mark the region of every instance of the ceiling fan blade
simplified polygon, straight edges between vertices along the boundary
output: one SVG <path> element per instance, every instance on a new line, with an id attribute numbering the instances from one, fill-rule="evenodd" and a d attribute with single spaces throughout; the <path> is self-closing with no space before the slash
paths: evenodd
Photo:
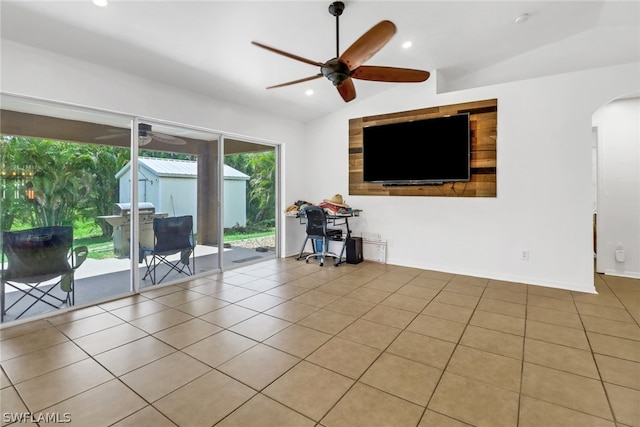
<path id="1" fill-rule="evenodd" d="M 280 50 L 263 44 L 252 40 L 252 44 L 273 52 L 287 57 L 296 60 L 312 65 L 318 66 L 320 67 L 324 65 L 319 62 L 311 60 Z"/>
<path id="2" fill-rule="evenodd" d="M 106 140 L 118 138 L 128 135 L 130 134 L 128 133 L 116 133 L 118 134 L 107 135 L 96 137 L 95 140 Z"/>
<path id="3" fill-rule="evenodd" d="M 345 102 L 348 102 L 356 98 L 356 94 L 355 87 L 352 78 L 348 78 L 342 82 L 339 86 L 337 86 L 338 91 Z"/>
<path id="4" fill-rule="evenodd" d="M 394 24 L 388 20 L 384 20 L 377 24 L 364 34 L 357 40 L 340 56 L 339 60 L 345 64 L 350 70 L 354 70 L 369 59 L 384 46 L 396 32 L 396 28 Z"/>
<path id="5" fill-rule="evenodd" d="M 182 139 L 178 138 L 171 135 L 153 132 L 148 132 L 154 140 L 164 143 L 176 145 L 185 145 L 186 143 L 187 142 Z"/>
<path id="6" fill-rule="evenodd" d="M 307 81 L 313 80 L 324 76 L 320 72 L 319 74 L 312 76 L 292 81 L 272 86 L 266 88 L 269 89 L 277 88 L 281 87 L 295 84 L 300 83 Z"/>
<path id="7" fill-rule="evenodd" d="M 431 74 L 426 71 L 413 69 L 378 66 L 360 66 L 352 72 L 351 77 L 356 79 L 365 80 L 385 82 L 421 82 L 427 80 Z"/>

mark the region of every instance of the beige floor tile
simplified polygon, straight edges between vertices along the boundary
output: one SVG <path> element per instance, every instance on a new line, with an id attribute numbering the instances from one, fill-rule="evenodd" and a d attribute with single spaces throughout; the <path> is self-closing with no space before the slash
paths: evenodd
<path id="1" fill-rule="evenodd" d="M 212 367 L 216 367 L 252 347 L 258 344 L 258 342 L 227 330 L 222 331 L 185 348 L 181 351 Z"/>
<path id="2" fill-rule="evenodd" d="M 398 355 L 411 360 L 432 366 L 440 369 L 444 369 L 450 358 L 455 348 L 455 344 L 449 342 L 404 330 L 385 351 L 389 353 Z"/>
<path id="3" fill-rule="evenodd" d="M 348 297 L 377 304 L 387 298 L 392 293 L 376 289 L 361 287 L 346 295 L 349 296 Z"/>
<path id="4" fill-rule="evenodd" d="M 602 382 L 592 379 L 525 362 L 523 370 L 522 387 L 522 394 L 602 418 L 613 420 Z"/>
<path id="5" fill-rule="evenodd" d="M 462 323 L 467 323 L 474 311 L 473 309 L 459 306 L 432 301 L 427 306 L 421 313 L 422 314 Z"/>
<path id="6" fill-rule="evenodd" d="M 3 389 L 12 385 L 4 370 L 0 369 L 0 389 Z M 19 371 L 24 369 L 22 367 L 18 367 Z"/>
<path id="7" fill-rule="evenodd" d="M 459 345 L 456 349 L 445 371 L 477 381 L 489 384 L 518 393 L 520 389 L 521 369 L 522 364 L 520 360 Z"/>
<path id="8" fill-rule="evenodd" d="M 528 306 L 526 314 L 528 320 L 533 320 L 539 322 L 562 326 L 577 329 L 583 330 L 582 322 L 579 315 L 577 313 L 561 311 L 540 307 Z"/>
<path id="9" fill-rule="evenodd" d="M 97 315 L 77 320 L 57 326 L 58 329 L 71 339 L 75 339 L 87 335 L 124 323 L 123 320 L 109 313 L 102 313 Z"/>
<path id="10" fill-rule="evenodd" d="M 316 290 L 311 290 L 308 292 L 300 295 L 292 299 L 292 301 L 320 308 L 324 307 L 329 304 L 341 297 L 341 296 L 330 293 L 320 291 Z"/>
<path id="11" fill-rule="evenodd" d="M 478 286 L 470 284 L 460 283 L 455 281 L 451 281 L 444 287 L 444 291 L 456 293 L 478 297 L 482 295 L 485 289 L 483 285 L 482 286 Z"/>
<path id="12" fill-rule="evenodd" d="M 52 325 L 57 326 L 68 323 L 78 320 L 86 318 L 95 316 L 100 314 L 104 314 L 106 311 L 98 306 L 90 306 L 83 308 L 69 311 L 59 314 L 53 316 L 46 319 L 46 323 L 47 322 Z M 145 300 L 147 299 L 143 298 Z"/>
<path id="13" fill-rule="evenodd" d="M 152 406 L 149 405 L 113 425 L 113 427 L 175 427 L 175 424 L 172 422 L 156 409 Z"/>
<path id="14" fill-rule="evenodd" d="M 148 298 L 152 299 L 156 298 L 176 292 L 185 290 L 181 287 L 176 285 L 172 285 L 170 286 L 162 286 L 158 287 L 154 286 L 143 289 L 142 295 Z"/>
<path id="15" fill-rule="evenodd" d="M 356 284 L 349 283 L 344 281 L 338 281 L 338 279 L 326 283 L 315 289 L 322 292 L 334 294 L 339 296 L 343 296 L 360 287 L 360 285 Z"/>
<path id="16" fill-rule="evenodd" d="M 22 334 L 3 340 L 1 344 L 3 349 L 0 353 L 0 361 L 4 361 L 16 357 L 54 345 L 68 341 L 68 338 L 58 330 L 53 328 L 45 328 Z"/>
<path id="17" fill-rule="evenodd" d="M 180 352 L 176 352 L 162 358 L 126 374 L 120 377 L 123 382 L 146 400 L 151 403 L 172 392 L 184 385 L 210 371 L 210 367 L 185 354 Z"/>
<path id="18" fill-rule="evenodd" d="M 528 290 L 528 285 L 520 283 L 507 281 L 496 280 L 490 279 L 487 284 L 487 290 L 492 289 L 503 290 L 511 292 L 515 292 L 527 294 Z"/>
<path id="19" fill-rule="evenodd" d="M 129 416 L 147 405 L 145 401 L 119 381 L 115 379 L 72 397 L 65 401 L 46 409 L 44 413 L 68 414 L 72 425 L 99 427 L 104 426 L 110 426 L 115 422 Z"/>
<path id="20" fill-rule="evenodd" d="M 581 317 L 584 323 L 585 330 L 618 337 L 640 341 L 640 327 L 636 324 L 600 318 L 586 315 L 582 315 Z"/>
<path id="21" fill-rule="evenodd" d="M 204 283 L 189 288 L 192 292 L 196 292 L 208 296 L 212 296 L 221 292 L 231 290 L 237 287 L 236 286 L 218 281 L 212 281 Z"/>
<path id="22" fill-rule="evenodd" d="M 124 306 L 111 311 L 112 314 L 126 321 L 130 321 L 136 319 L 168 309 L 168 307 L 153 300 L 150 300 L 146 299 L 136 303 Z"/>
<path id="23" fill-rule="evenodd" d="M 308 316 L 318 310 L 319 308 L 291 301 L 287 301 L 266 311 L 265 314 L 291 322 L 297 322 Z"/>
<path id="24" fill-rule="evenodd" d="M 345 328 L 354 321 L 356 320 L 356 317 L 324 309 L 320 309 L 298 322 L 299 325 L 308 327 L 323 332 L 331 334 L 336 334 Z"/>
<path id="25" fill-rule="evenodd" d="M 198 317 L 201 319 L 224 328 L 227 328 L 252 317 L 258 314 L 258 312 L 232 304 Z"/>
<path id="26" fill-rule="evenodd" d="M 445 372 L 427 408 L 450 417 L 473 425 L 498 427 L 502 426 L 509 427 L 517 425 L 518 413 L 518 394 L 504 389 L 449 373 Z"/>
<path id="27" fill-rule="evenodd" d="M 0 425 L 4 426 L 7 425 L 18 425 L 13 423 L 19 423 L 24 419 L 19 417 L 23 414 L 28 414 L 29 411 L 24 404 L 18 393 L 14 387 L 7 387 L 0 390 L 0 403 L 1 401 L 0 409 L 3 415 L 0 421 Z"/>
<path id="28" fill-rule="evenodd" d="M 524 304 L 510 302 L 487 298 L 483 296 L 478 303 L 477 310 L 485 311 L 500 314 L 521 318 L 525 318 L 527 314 L 527 306 Z"/>
<path id="29" fill-rule="evenodd" d="M 173 353 L 175 349 L 150 335 L 141 339 L 113 349 L 95 356 L 96 360 L 115 375 L 119 376 Z"/>
<path id="30" fill-rule="evenodd" d="M 0 328 L 0 342 L 23 335 L 39 331 L 46 329 L 53 329 L 52 325 L 48 320 L 37 320 L 24 323 L 14 326 Z"/>
<path id="31" fill-rule="evenodd" d="M 217 293 L 210 295 L 216 298 L 231 303 L 235 303 L 242 300 L 258 294 L 258 292 L 236 286 L 235 288 L 231 289 L 227 289 Z"/>
<path id="32" fill-rule="evenodd" d="M 268 424 L 280 427 L 312 427 L 317 424 L 312 420 L 263 395 L 260 394 L 255 396 L 218 424 L 215 426 L 217 427 L 258 426 Z"/>
<path id="33" fill-rule="evenodd" d="M 279 281 L 266 278 L 263 277 L 256 280 L 247 283 L 240 286 L 246 289 L 259 292 L 264 292 L 268 290 L 272 289 L 281 285 Z M 251 275 L 256 274 L 255 270 Z"/>
<path id="34" fill-rule="evenodd" d="M 366 369 L 371 365 L 381 352 L 374 348 L 336 337 L 329 341 L 309 356 L 306 360 L 351 378 L 355 379 L 359 378 Z"/>
<path id="35" fill-rule="evenodd" d="M 487 287 L 488 279 L 480 277 L 464 275 L 454 275 L 448 283 L 452 283 L 465 285 L 472 286 Z"/>
<path id="36" fill-rule="evenodd" d="M 259 314 L 255 316 L 234 325 L 227 329 L 257 341 L 262 341 L 277 333 L 293 323 L 264 314 Z"/>
<path id="37" fill-rule="evenodd" d="M 72 342 L 65 342 L 53 346 L 2 362 L 2 368 L 11 380 L 12 384 L 16 384 L 74 363 L 89 357 L 88 355 Z"/>
<path id="38" fill-rule="evenodd" d="M 526 321 L 526 337 L 528 338 L 559 344 L 584 350 L 590 350 L 589 344 L 584 331 L 577 329 L 569 328 L 557 325 L 529 320 Z"/>
<path id="39" fill-rule="evenodd" d="M 364 315 L 375 307 L 376 307 L 376 304 L 369 302 L 351 298 L 347 297 L 343 297 L 336 300 L 324 307 L 324 309 L 337 312 L 343 314 L 354 317 L 359 317 Z"/>
<path id="40" fill-rule="evenodd" d="M 622 308 L 612 307 L 576 302 L 576 306 L 580 314 L 612 320 L 630 323 L 634 323 L 634 320 L 626 309 Z"/>
<path id="41" fill-rule="evenodd" d="M 423 273 L 418 276 L 407 283 L 409 285 L 413 285 L 427 288 L 432 289 L 438 291 L 443 289 L 447 284 L 449 279 L 440 278 L 436 277 L 429 277 Z M 439 273 L 438 271 L 433 273 Z"/>
<path id="42" fill-rule="evenodd" d="M 608 356 L 596 354 L 595 357 L 598 368 L 603 381 L 625 387 L 631 388 L 640 391 L 640 363 L 616 358 Z"/>
<path id="43" fill-rule="evenodd" d="M 279 297 L 286 299 L 290 299 L 300 295 L 309 291 L 309 289 L 302 287 L 296 286 L 289 284 L 284 284 L 264 292 L 267 294 Z"/>
<path id="44" fill-rule="evenodd" d="M 615 423 L 609 420 L 593 416 L 564 407 L 522 395 L 520 405 L 519 427 L 565 426 L 588 427 L 615 427 Z"/>
<path id="45" fill-rule="evenodd" d="M 231 378 L 219 372 L 213 370 L 155 402 L 154 406 L 163 413 L 178 426 L 207 427 L 214 425 L 254 396 L 256 392 L 250 388 Z"/>
<path id="46" fill-rule="evenodd" d="M 406 329 L 406 330 L 456 343 L 458 342 L 465 328 L 465 324 L 425 315 L 418 315 Z"/>
<path id="47" fill-rule="evenodd" d="M 606 306 L 618 308 L 624 308 L 623 304 L 620 301 L 617 296 L 609 291 L 609 293 L 605 294 L 601 293 L 597 295 L 593 294 L 581 293 L 574 293 L 573 297 L 575 302 L 578 302 L 596 305 Z"/>
<path id="48" fill-rule="evenodd" d="M 591 352 L 561 345 L 527 338 L 525 341 L 525 351 L 524 355 L 525 361 L 535 364 L 544 366 L 566 372 L 599 380 L 600 376 Z"/>
<path id="49" fill-rule="evenodd" d="M 149 335 L 146 332 L 127 323 L 124 323 L 75 339 L 75 343 L 92 356 L 112 349 Z"/>
<path id="50" fill-rule="evenodd" d="M 569 300 L 565 300 L 538 295 L 528 295 L 527 300 L 527 305 L 529 306 L 552 309 L 573 313 L 577 312 L 574 302 Z"/>
<path id="51" fill-rule="evenodd" d="M 92 359 L 85 359 L 15 385 L 30 411 L 34 412 L 42 410 L 77 394 L 109 381 L 114 378 L 111 374 Z"/>
<path id="52" fill-rule="evenodd" d="M 263 344 L 258 344 L 242 353 L 230 360 L 217 367 L 218 370 L 243 383 L 257 390 L 261 390 L 295 365 L 301 360 L 298 358 Z"/>
<path id="53" fill-rule="evenodd" d="M 358 381 L 421 406 L 426 406 L 442 374 L 442 370 L 391 354 L 383 353 Z"/>
<path id="54" fill-rule="evenodd" d="M 412 322 L 416 315 L 416 313 L 392 307 L 381 305 L 377 305 L 369 310 L 369 311 L 361 317 L 363 319 L 382 324 L 396 328 L 403 329 Z"/>
<path id="55" fill-rule="evenodd" d="M 432 289 L 422 286 L 410 284 L 406 284 L 395 293 L 399 294 L 419 298 L 424 299 L 429 301 L 433 299 L 437 295 L 438 291 L 434 289 Z"/>
<path id="56" fill-rule="evenodd" d="M 523 304 L 523 305 L 527 303 L 527 294 L 522 292 L 517 291 L 512 288 L 505 289 L 505 288 L 500 289 L 493 287 L 489 286 L 482 295 L 482 299 L 489 299 L 495 301 L 509 302 L 515 304 Z"/>
<path id="57" fill-rule="evenodd" d="M 477 327 L 470 325 L 465 331 L 460 341 L 460 344 L 470 347 L 513 358 L 522 359 L 523 355 L 524 341 L 523 337 L 492 330 Z"/>
<path id="58" fill-rule="evenodd" d="M 432 301 L 448 304 L 474 309 L 477 305 L 480 298 L 479 296 L 467 295 L 452 292 L 448 292 L 443 289 Z"/>
<path id="59" fill-rule="evenodd" d="M 373 347 L 378 349 L 383 350 L 394 340 L 401 331 L 400 329 L 362 319 L 358 319 L 343 330 L 337 336 L 339 337 Z"/>
<path id="60" fill-rule="evenodd" d="M 363 384 L 357 383 L 336 405 L 320 423 L 327 427 L 354 426 L 402 426 L 417 425 L 424 408 Z"/>
<path id="61" fill-rule="evenodd" d="M 525 323 L 524 319 L 490 312 L 476 310 L 473 315 L 469 323 L 471 325 L 499 331 L 516 335 L 524 336 Z"/>
<path id="62" fill-rule="evenodd" d="M 310 354 L 330 339 L 332 338 L 332 335 L 299 325 L 294 324 L 267 339 L 264 343 L 270 346 L 300 358 L 304 358 Z"/>
<path id="63" fill-rule="evenodd" d="M 608 383 L 604 383 L 616 420 L 622 424 L 635 427 L 640 426 L 640 405 L 637 403 L 640 402 L 640 391 Z"/>
<path id="64" fill-rule="evenodd" d="M 632 340 L 591 332 L 586 332 L 592 349 L 594 353 L 602 354 L 636 362 L 640 362 L 640 341 Z"/>
<path id="65" fill-rule="evenodd" d="M 170 309 L 162 311 L 139 318 L 131 321 L 131 324 L 151 334 L 155 333 L 192 319 L 193 317 L 180 311 L 170 308 Z"/>
<path id="66" fill-rule="evenodd" d="M 316 365 L 303 361 L 282 376 L 264 390 L 264 394 L 316 421 L 320 420 L 329 410 L 347 391 L 353 385 L 354 381 L 346 377 Z M 305 390 L 304 394 L 300 390 Z"/>
<path id="67" fill-rule="evenodd" d="M 243 307 L 260 312 L 263 312 L 272 308 L 286 301 L 286 299 L 267 294 L 261 293 L 242 300 L 237 302 L 236 304 Z"/>
<path id="68" fill-rule="evenodd" d="M 178 349 L 181 349 L 216 333 L 223 329 L 218 326 L 197 318 L 193 318 L 177 325 L 161 331 L 154 334 L 155 337 L 172 346 Z"/>
<path id="69" fill-rule="evenodd" d="M 170 294 L 161 296 L 153 299 L 154 301 L 170 307 L 174 307 L 185 303 L 191 301 L 202 298 L 202 294 L 200 293 L 188 290 L 179 290 L 181 291 L 174 292 Z"/>
<path id="70" fill-rule="evenodd" d="M 468 427 L 470 424 L 463 423 L 454 419 L 430 410 L 426 410 L 420 422 L 417 427 L 435 427 L 433 426 L 442 427 Z"/>
<path id="71" fill-rule="evenodd" d="M 175 309 L 183 312 L 188 314 L 192 316 L 200 316 L 218 309 L 224 307 L 230 303 L 208 296 L 207 296 L 193 300 L 184 303 L 174 307 Z"/>
<path id="72" fill-rule="evenodd" d="M 528 289 L 528 293 L 530 296 L 533 295 L 542 296 L 552 298 L 560 299 L 568 301 L 573 301 L 571 291 L 566 290 L 547 287 L 540 286 L 530 285 Z"/>
<path id="73" fill-rule="evenodd" d="M 395 293 L 390 296 L 380 303 L 380 305 L 385 306 L 392 307 L 416 313 L 420 313 L 428 304 L 429 300 L 424 299 Z"/>

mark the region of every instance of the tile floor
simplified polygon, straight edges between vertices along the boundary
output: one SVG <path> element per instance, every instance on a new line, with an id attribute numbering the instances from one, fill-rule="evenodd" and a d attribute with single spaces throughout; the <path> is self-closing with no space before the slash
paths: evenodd
<path id="1" fill-rule="evenodd" d="M 1 400 L 2 424 L 51 425 L 68 421 L 77 426 L 421 426 L 640 426 L 640 280 L 596 275 L 597 295 L 372 263 L 323 267 L 289 259 L 268 261 L 225 273 L 66 313 L 1 330 Z"/>

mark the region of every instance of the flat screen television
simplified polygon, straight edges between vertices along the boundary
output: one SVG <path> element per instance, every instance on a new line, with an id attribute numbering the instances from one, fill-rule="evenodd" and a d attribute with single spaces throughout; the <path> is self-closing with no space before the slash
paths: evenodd
<path id="1" fill-rule="evenodd" d="M 470 142 L 469 113 L 404 122 L 364 127 L 363 132 L 363 181 L 378 183 L 385 185 L 421 185 L 470 180 Z"/>

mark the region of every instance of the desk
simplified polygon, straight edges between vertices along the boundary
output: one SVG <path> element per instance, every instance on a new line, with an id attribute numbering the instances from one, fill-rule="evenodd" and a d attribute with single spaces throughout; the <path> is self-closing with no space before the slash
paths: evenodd
<path id="1" fill-rule="evenodd" d="M 339 257 L 335 264 L 336 266 L 345 262 L 343 259 L 346 248 L 346 242 L 351 236 L 351 229 L 349 225 L 349 218 L 355 217 L 359 217 L 362 210 L 360 209 L 353 209 L 347 212 L 334 214 L 326 214 L 327 224 L 334 226 L 344 226 L 347 235 L 343 237 L 344 241 Z M 306 217 L 303 210 L 302 212 L 298 212 L 294 215 L 288 215 L 299 219 L 300 224 L 306 224 Z M 296 260 L 301 259 L 306 243 L 306 237 L 305 241 Z M 315 251 L 315 242 L 312 242 L 313 246 L 313 250 Z"/>

